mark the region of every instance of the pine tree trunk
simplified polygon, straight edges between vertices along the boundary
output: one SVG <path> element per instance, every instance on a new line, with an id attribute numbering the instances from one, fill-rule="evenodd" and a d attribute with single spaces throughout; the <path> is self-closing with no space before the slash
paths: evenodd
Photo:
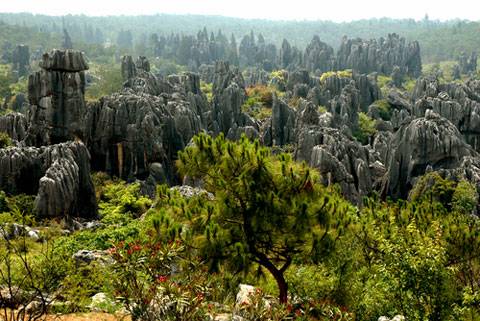
<path id="1" fill-rule="evenodd" d="M 274 265 L 269 262 L 267 262 L 269 263 L 264 265 L 276 280 L 279 291 L 279 302 L 282 304 L 286 304 L 288 301 L 288 285 L 286 281 L 282 272 L 276 268 L 275 269 Z"/>
<path id="2" fill-rule="evenodd" d="M 282 304 L 287 304 L 288 298 L 288 286 L 284 277 L 282 273 L 279 272 L 279 278 L 275 277 L 279 290 L 279 302 Z"/>

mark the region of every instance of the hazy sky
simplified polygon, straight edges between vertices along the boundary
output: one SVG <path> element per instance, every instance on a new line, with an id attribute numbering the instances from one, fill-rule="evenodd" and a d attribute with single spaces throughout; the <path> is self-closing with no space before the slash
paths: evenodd
<path id="1" fill-rule="evenodd" d="M 166 13 L 220 15 L 247 18 L 314 20 L 324 20 L 345 21 L 376 17 L 407 18 L 422 19 L 427 13 L 431 19 L 449 20 L 457 18 L 473 20 L 480 20 L 480 13 L 478 0 L 381 0 L 263 0 L 121 0 L 9 0 L 1 0 L 0 12 L 28 12 L 52 15 L 79 14 L 94 15 L 132 15 Z"/>

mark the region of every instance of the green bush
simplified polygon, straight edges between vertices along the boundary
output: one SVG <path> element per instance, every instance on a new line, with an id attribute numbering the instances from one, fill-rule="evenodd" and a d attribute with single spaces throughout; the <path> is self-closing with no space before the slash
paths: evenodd
<path id="1" fill-rule="evenodd" d="M 352 78 L 352 70 L 348 69 L 347 70 L 335 71 L 331 71 L 325 72 L 320 76 L 320 80 L 321 82 L 325 82 L 328 78 L 335 76 L 339 77 L 340 78 Z"/>
<path id="2" fill-rule="evenodd" d="M 112 267 L 112 279 L 115 296 L 122 298 L 125 306 L 135 320 L 153 321 L 158 320 L 206 320 L 207 302 L 210 290 L 207 282 L 208 275 L 202 266 L 192 261 L 183 262 L 182 258 L 185 248 L 180 242 L 162 242 L 153 237 L 142 242 L 120 243 L 110 250 L 115 261 Z M 171 274 L 175 266 L 182 267 L 182 273 Z"/>
<path id="3" fill-rule="evenodd" d="M 200 86 L 201 91 L 206 95 L 208 102 L 210 102 L 210 104 L 213 100 L 213 85 L 212 83 L 208 83 L 201 81 Z"/>
<path id="4" fill-rule="evenodd" d="M 277 90 L 269 86 L 261 85 L 256 85 L 246 89 L 247 97 L 248 97 L 242 107 L 242 111 L 247 113 L 251 116 L 257 119 L 264 119 L 271 116 L 272 110 L 271 110 L 273 102 L 273 95 L 275 92 L 278 96 L 280 94 Z"/>
<path id="5" fill-rule="evenodd" d="M 392 78 L 388 76 L 384 75 L 378 75 L 377 80 L 377 84 L 381 90 L 382 89 L 383 89 L 392 82 Z"/>
<path id="6" fill-rule="evenodd" d="M 362 112 L 361 112 L 357 115 L 359 116 L 358 121 L 358 128 L 359 129 L 354 132 L 354 137 L 363 144 L 368 144 L 368 140 L 371 136 L 375 135 L 377 131 L 376 128 L 376 121 L 368 116 L 368 115 Z"/>
<path id="7" fill-rule="evenodd" d="M 374 102 L 373 105 L 377 106 L 380 116 L 383 120 L 388 121 L 391 119 L 391 107 L 387 100 L 386 99 L 382 99 Z"/>
<path id="8" fill-rule="evenodd" d="M 451 200 L 452 210 L 455 212 L 463 214 L 470 214 L 474 213 L 476 207 L 478 202 L 478 196 L 477 191 L 474 185 L 468 181 L 462 180 L 456 186 L 452 196 L 452 202 Z"/>
<path id="9" fill-rule="evenodd" d="M 89 264 L 80 265 L 76 264 L 73 260 L 69 260 L 68 273 L 63 280 L 61 284 L 61 294 L 66 302 L 70 303 L 64 306 L 65 310 L 57 312 L 65 313 L 88 312 L 89 310 L 88 306 L 91 302 L 91 297 L 100 292 L 111 292 L 111 275 L 104 265 L 93 262 Z"/>
<path id="10" fill-rule="evenodd" d="M 8 134 L 4 132 L 0 132 L 0 148 L 5 148 L 13 145 L 13 144 L 12 140 Z"/>

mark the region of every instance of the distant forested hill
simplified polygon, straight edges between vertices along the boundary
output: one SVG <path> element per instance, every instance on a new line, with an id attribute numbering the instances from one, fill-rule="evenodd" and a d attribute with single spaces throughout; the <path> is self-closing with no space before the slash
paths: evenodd
<path id="1" fill-rule="evenodd" d="M 74 42 L 85 44 L 106 43 L 114 45 L 121 39 L 131 41 L 133 48 L 141 48 L 150 38 L 151 34 L 166 35 L 173 33 L 194 35 L 205 27 L 210 31 L 216 32 L 220 29 L 226 35 L 234 34 L 239 39 L 253 30 L 257 33 L 261 33 L 267 42 L 279 46 L 284 38 L 297 47 L 304 48 L 314 35 L 319 35 L 320 39 L 335 48 L 339 46 L 342 36 L 366 38 L 378 38 L 394 32 L 399 34 L 410 40 L 417 40 L 421 43 L 423 62 L 434 62 L 454 59 L 462 52 L 480 51 L 480 43 L 477 38 L 480 33 L 480 22 L 474 22 L 455 20 L 445 22 L 433 21 L 426 19 L 419 21 L 412 20 L 376 19 L 362 20 L 345 23 L 338 23 L 326 21 L 285 21 L 253 20 L 216 16 L 179 15 L 123 16 L 100 17 L 72 16 L 56 17 L 41 15 L 0 13 L 0 47 L 7 41 L 12 43 L 25 42 L 34 48 L 41 44 L 46 47 L 59 46 L 65 26 Z"/>

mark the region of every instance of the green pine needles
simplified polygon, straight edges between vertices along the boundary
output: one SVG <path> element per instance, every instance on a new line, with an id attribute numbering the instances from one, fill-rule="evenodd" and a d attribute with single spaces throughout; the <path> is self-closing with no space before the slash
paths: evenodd
<path id="1" fill-rule="evenodd" d="M 251 269 L 259 265 L 273 276 L 278 286 L 280 303 L 287 303 L 288 286 L 284 276 L 285 272 L 297 257 L 308 257 L 312 260 L 318 261 L 329 252 L 339 234 L 348 223 L 347 216 L 353 208 L 340 198 L 335 190 L 323 187 L 319 182 L 319 174 L 304 163 L 300 164 L 293 161 L 289 154 L 272 155 L 268 149 L 260 146 L 258 141 L 251 142 L 244 136 L 237 142 L 232 142 L 225 139 L 223 135 L 213 138 L 205 134 L 200 134 L 194 138 L 194 145 L 179 153 L 178 167 L 181 173 L 195 180 L 201 180 L 207 190 L 215 195 L 215 210 L 206 217 L 203 244 L 205 253 L 210 261 L 216 263 L 210 267 L 216 270 L 218 264 L 223 263 L 232 269 L 243 270 Z"/>

